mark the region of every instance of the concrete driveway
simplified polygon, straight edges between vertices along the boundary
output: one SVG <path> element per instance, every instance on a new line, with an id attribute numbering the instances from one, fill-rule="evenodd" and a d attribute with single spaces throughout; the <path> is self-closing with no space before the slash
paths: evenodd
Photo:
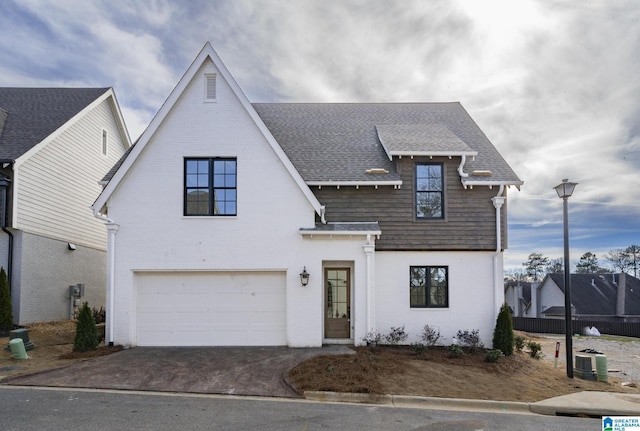
<path id="1" fill-rule="evenodd" d="M 182 348 L 166 347 L 162 348 L 140 347 L 124 350 L 110 355 L 76 363 L 68 367 L 7 378 L 1 383 L 10 385 L 109 389 L 175 392 L 229 394 L 283 397 L 301 397 L 285 380 L 290 369 L 304 360 L 316 355 L 354 353 L 348 346 L 329 346 L 320 348 L 254 347 L 232 347 L 208 348 L 186 347 Z"/>

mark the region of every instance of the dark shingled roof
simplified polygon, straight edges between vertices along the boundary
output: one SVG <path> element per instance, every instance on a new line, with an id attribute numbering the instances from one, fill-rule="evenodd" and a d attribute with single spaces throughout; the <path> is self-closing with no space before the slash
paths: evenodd
<path id="1" fill-rule="evenodd" d="M 9 160 L 15 160 L 39 143 L 108 90 L 110 88 L 18 88 L 0 87 L 0 159 Z"/>
<path id="2" fill-rule="evenodd" d="M 616 315 L 617 290 L 619 286 L 619 274 L 571 274 L 571 301 L 576 314 L 587 315 Z M 627 274 L 625 278 L 625 315 L 640 315 L 640 280 Z M 564 294 L 564 274 L 549 274 L 548 275 Z M 612 282 L 615 276 L 616 283 Z"/>
<path id="3" fill-rule="evenodd" d="M 423 153 L 433 151 L 465 152 L 470 150 L 478 153 L 474 162 L 468 158 L 464 168 L 467 173 L 477 170 L 491 171 L 491 176 L 478 177 L 477 181 L 486 181 L 520 183 L 519 179 L 488 139 L 459 103 L 254 103 L 253 107 L 301 175 L 307 183 L 326 182 L 399 181 L 400 177 L 379 139 L 379 129 L 392 140 L 392 148 Z M 387 174 L 366 174 L 367 170 L 378 168 L 388 170 Z M 406 142 L 402 143 L 402 133 L 406 134 Z M 471 175 L 467 180 L 472 182 L 476 179 Z"/>

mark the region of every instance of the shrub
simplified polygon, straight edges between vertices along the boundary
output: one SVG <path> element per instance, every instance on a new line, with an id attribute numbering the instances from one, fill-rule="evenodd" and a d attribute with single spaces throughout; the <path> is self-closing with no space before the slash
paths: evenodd
<path id="1" fill-rule="evenodd" d="M 494 330 L 493 339 L 493 348 L 501 350 L 505 356 L 509 356 L 513 354 L 514 346 L 514 338 L 512 321 L 512 317 L 507 303 L 503 304 L 497 317 L 496 325 Z"/>
<path id="2" fill-rule="evenodd" d="M 533 341 L 529 341 L 527 344 L 527 348 L 528 347 L 530 352 L 530 356 L 535 359 L 539 359 L 542 358 L 542 348 L 541 344 Z"/>
<path id="3" fill-rule="evenodd" d="M 459 330 L 457 333 L 456 337 L 462 345 L 468 348 L 469 352 L 473 353 L 479 349 L 483 348 L 484 345 L 479 336 L 479 329 L 470 331 L 466 330 L 465 331 Z"/>
<path id="4" fill-rule="evenodd" d="M 450 357 L 457 357 L 461 356 L 465 353 L 464 352 L 460 346 L 456 344 L 451 344 L 451 345 L 447 347 L 448 352 Z"/>
<path id="5" fill-rule="evenodd" d="M 0 330 L 11 330 L 13 327 L 13 321 L 11 299 L 9 285 L 6 273 L 3 267 L 0 270 Z"/>
<path id="6" fill-rule="evenodd" d="M 96 309 L 97 308 L 92 308 L 92 314 L 94 318 L 96 324 L 104 323 L 106 320 L 106 312 L 104 308 L 105 307 L 100 307 L 100 309 Z"/>
<path id="7" fill-rule="evenodd" d="M 488 362 L 493 363 L 498 362 L 499 358 L 503 356 L 503 352 L 499 349 L 491 349 L 486 352 L 485 357 L 485 361 Z"/>
<path id="8" fill-rule="evenodd" d="M 402 327 L 391 327 L 390 333 L 385 336 L 386 343 L 392 345 L 396 345 L 404 341 L 408 338 L 408 334 L 406 333 L 403 325 Z"/>
<path id="9" fill-rule="evenodd" d="M 375 331 L 371 331 L 366 334 L 366 336 L 362 339 L 366 344 L 368 346 L 374 347 L 381 343 L 382 338 L 382 335 L 379 333 Z"/>
<path id="10" fill-rule="evenodd" d="M 424 327 L 422 331 L 421 339 L 425 342 L 426 346 L 432 347 L 436 345 L 441 336 L 439 329 L 433 328 L 427 324 Z"/>
<path id="11" fill-rule="evenodd" d="M 526 342 L 526 341 L 525 337 L 521 336 L 515 336 L 514 338 L 514 342 L 515 348 L 518 352 L 522 352 L 523 348 L 524 349 Z"/>
<path id="12" fill-rule="evenodd" d="M 411 345 L 414 350 L 415 353 L 419 355 L 423 353 L 426 349 L 427 348 L 424 344 L 415 342 L 417 343 L 412 343 Z"/>
<path id="13" fill-rule="evenodd" d="M 94 317 L 90 308 L 89 307 L 87 302 L 85 302 L 79 312 L 78 319 L 76 323 L 76 332 L 73 351 L 78 352 L 83 352 L 97 349 L 99 342 L 98 334 Z"/>

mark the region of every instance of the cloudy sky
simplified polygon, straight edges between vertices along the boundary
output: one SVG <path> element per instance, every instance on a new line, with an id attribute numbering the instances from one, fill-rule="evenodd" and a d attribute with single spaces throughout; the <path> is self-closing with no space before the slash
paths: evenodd
<path id="1" fill-rule="evenodd" d="M 113 86 L 133 140 L 138 137 L 208 39 L 252 102 L 461 102 L 524 182 L 521 191 L 509 190 L 509 246 L 504 265 L 519 270 L 530 252 L 539 252 L 551 258 L 562 258 L 562 203 L 553 189 L 564 177 L 579 183 L 570 202 L 571 256 L 574 261 L 587 251 L 595 253 L 603 265 L 606 252 L 640 243 L 640 15 L 638 0 L 429 0 L 297 0 L 217 0 L 171 1 L 5 0 L 0 3 L 0 86 Z"/>

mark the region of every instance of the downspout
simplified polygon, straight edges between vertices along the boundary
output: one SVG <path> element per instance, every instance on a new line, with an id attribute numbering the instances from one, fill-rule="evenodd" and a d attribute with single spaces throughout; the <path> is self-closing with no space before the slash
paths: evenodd
<path id="1" fill-rule="evenodd" d="M 107 331 L 106 338 L 109 346 L 114 346 L 114 326 L 115 318 L 114 314 L 115 294 L 115 250 L 116 236 L 119 226 L 111 219 L 97 212 L 96 217 L 105 220 L 108 234 L 107 239 L 107 268 L 106 293 L 107 307 L 106 311 Z"/>
<path id="2" fill-rule="evenodd" d="M 500 185 L 499 191 L 496 196 L 491 199 L 496 210 L 496 249 L 493 260 L 494 296 L 494 316 L 497 316 L 502 305 L 499 301 L 499 291 L 504 289 L 503 284 L 503 277 L 500 273 L 499 262 L 502 252 L 501 241 L 501 209 L 506 199 L 503 195 L 504 191 L 504 185 Z"/>

